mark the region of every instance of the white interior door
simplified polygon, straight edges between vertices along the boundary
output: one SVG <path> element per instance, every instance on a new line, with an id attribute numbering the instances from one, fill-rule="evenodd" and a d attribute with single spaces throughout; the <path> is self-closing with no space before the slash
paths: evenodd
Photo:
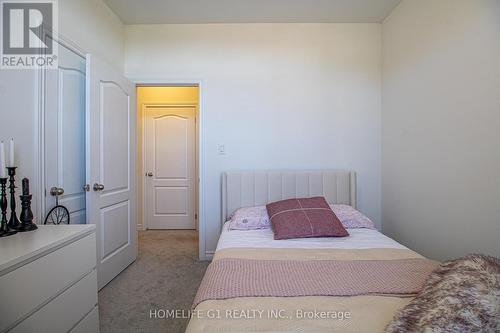
<path id="1" fill-rule="evenodd" d="M 118 274 L 136 259 L 137 253 L 137 234 L 135 216 L 135 184 L 134 177 L 135 173 L 136 133 L 135 129 L 136 117 L 135 111 L 136 105 L 135 86 L 107 64 L 90 55 L 87 58 L 87 110 L 88 132 L 87 158 L 88 162 L 88 177 L 91 189 L 88 193 L 87 210 L 89 217 L 89 223 L 96 223 L 97 247 L 97 261 L 98 287 L 102 288 Z"/>
<path id="2" fill-rule="evenodd" d="M 195 153 L 196 131 L 195 126 L 196 106 L 170 107 L 150 106 L 145 108 L 145 134 L 146 180 L 145 185 L 146 205 L 146 224 L 148 229 L 195 229 L 195 172 Z"/>
<path id="3" fill-rule="evenodd" d="M 44 149 L 45 197 L 45 214 L 56 205 L 56 201 L 50 190 L 54 187 L 63 189 L 64 193 L 59 198 L 59 204 L 66 206 L 70 214 L 70 224 L 86 224 L 86 211 L 85 192 L 82 187 L 86 184 L 85 163 L 85 105 L 86 63 L 85 58 L 59 43 L 58 69 L 45 70 L 45 79 Z"/>

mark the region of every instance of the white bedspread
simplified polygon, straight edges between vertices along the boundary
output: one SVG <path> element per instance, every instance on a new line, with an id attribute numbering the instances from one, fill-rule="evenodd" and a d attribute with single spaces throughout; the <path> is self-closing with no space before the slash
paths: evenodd
<path id="1" fill-rule="evenodd" d="M 273 240 L 273 233 L 271 229 L 248 230 L 244 231 L 238 230 L 228 230 L 227 222 L 224 227 L 218 243 L 216 251 L 227 248 L 301 248 L 327 248 L 350 249 L 387 248 L 392 248 L 407 249 L 406 247 L 376 230 L 366 229 L 347 229 L 351 236 L 345 237 L 311 238 L 306 238 L 282 240 Z"/>

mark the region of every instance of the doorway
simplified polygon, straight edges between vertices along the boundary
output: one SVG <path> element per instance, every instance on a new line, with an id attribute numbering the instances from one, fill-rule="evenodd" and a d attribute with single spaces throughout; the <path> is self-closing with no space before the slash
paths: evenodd
<path id="1" fill-rule="evenodd" d="M 139 178 L 142 199 L 139 220 L 143 222 L 138 228 L 147 229 L 183 229 L 198 230 L 198 137 L 199 86 L 195 85 L 184 85 L 182 86 L 137 86 L 138 132 L 139 146 L 138 163 L 142 168 Z"/>

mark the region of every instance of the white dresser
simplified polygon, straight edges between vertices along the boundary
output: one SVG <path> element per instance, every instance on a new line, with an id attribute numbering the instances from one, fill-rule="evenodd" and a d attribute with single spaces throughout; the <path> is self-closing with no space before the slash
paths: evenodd
<path id="1" fill-rule="evenodd" d="M 38 230 L 14 235 L 0 239 L 0 332 L 17 332 L 21 333 L 40 332 L 56 333 L 61 332 L 83 333 L 98 332 L 99 328 L 96 268 L 96 241 L 94 225 L 60 225 L 58 226 L 39 226 Z"/>

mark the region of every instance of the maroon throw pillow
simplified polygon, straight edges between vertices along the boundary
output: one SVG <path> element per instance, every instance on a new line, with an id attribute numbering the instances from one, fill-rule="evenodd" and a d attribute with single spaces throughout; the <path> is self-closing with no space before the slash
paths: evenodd
<path id="1" fill-rule="evenodd" d="M 324 197 L 314 197 L 312 198 L 307 198 L 289 199 L 270 203 L 266 205 L 275 239 L 305 238 L 312 237 L 344 237 L 349 235 L 345 228 L 330 207 Z"/>

